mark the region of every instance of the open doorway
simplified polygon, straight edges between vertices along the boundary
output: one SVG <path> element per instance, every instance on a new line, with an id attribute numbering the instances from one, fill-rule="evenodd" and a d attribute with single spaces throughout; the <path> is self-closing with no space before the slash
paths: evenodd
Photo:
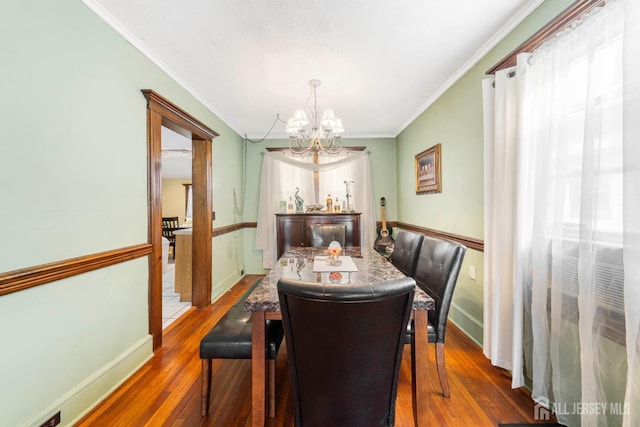
<path id="1" fill-rule="evenodd" d="M 153 350 L 162 347 L 162 185 L 161 181 L 162 157 L 162 127 L 165 127 L 191 140 L 192 154 L 192 183 L 193 213 L 191 246 L 192 260 L 192 305 L 205 308 L 211 301 L 212 261 L 212 141 L 218 134 L 168 100 L 151 90 L 146 89 L 142 91 L 147 101 L 148 178 L 149 186 L 148 194 L 149 220 L 148 239 L 152 246 L 152 252 L 149 258 L 149 331 L 153 338 Z"/>
<path id="2" fill-rule="evenodd" d="M 192 189 L 192 140 L 162 125 L 161 134 L 161 187 L 163 231 L 162 246 L 162 326 L 164 330 L 188 310 L 191 305 L 191 277 L 185 276 L 192 271 L 191 264 L 190 248 L 181 247 L 191 243 L 191 238 L 193 218 Z"/>

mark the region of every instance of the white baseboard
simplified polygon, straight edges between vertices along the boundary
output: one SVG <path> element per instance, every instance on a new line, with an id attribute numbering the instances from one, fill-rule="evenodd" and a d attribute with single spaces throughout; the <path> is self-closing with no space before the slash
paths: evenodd
<path id="1" fill-rule="evenodd" d="M 238 282 L 242 276 L 237 272 L 235 272 L 226 277 L 223 281 L 213 285 L 212 290 L 211 299 L 211 303 L 213 303 L 219 299 L 222 296 Z"/>
<path id="2" fill-rule="evenodd" d="M 129 348 L 116 359 L 101 368 L 58 399 L 31 419 L 26 425 L 33 427 L 39 426 L 56 412 L 60 411 L 61 417 L 61 426 L 71 426 L 75 424 L 114 391 L 145 364 L 153 355 L 153 344 L 151 335 L 147 335 Z"/>
<path id="3" fill-rule="evenodd" d="M 451 303 L 448 319 L 461 330 L 473 341 L 479 346 L 482 347 L 483 328 L 483 322 L 477 319 L 465 310 L 454 303 Z"/>

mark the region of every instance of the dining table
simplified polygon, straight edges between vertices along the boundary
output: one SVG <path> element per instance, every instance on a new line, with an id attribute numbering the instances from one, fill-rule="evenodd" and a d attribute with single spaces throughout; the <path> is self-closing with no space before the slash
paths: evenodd
<path id="1" fill-rule="evenodd" d="M 335 267 L 325 261 L 329 255 L 328 248 L 300 247 L 292 247 L 285 252 L 245 301 L 244 309 L 252 312 L 252 426 L 264 426 L 266 419 L 266 381 L 267 363 L 265 351 L 265 321 L 271 319 L 281 319 L 277 287 L 280 277 L 307 282 L 342 284 L 362 284 L 375 283 L 405 277 L 390 261 L 372 248 L 362 247 L 344 247 L 339 257 L 340 265 Z M 428 369 L 427 311 L 435 309 L 435 301 L 421 289 L 416 286 L 412 308 L 412 319 L 414 323 L 414 332 L 411 343 L 412 401 L 414 420 L 416 426 L 422 427 L 427 425 L 429 412 L 428 405 Z"/>

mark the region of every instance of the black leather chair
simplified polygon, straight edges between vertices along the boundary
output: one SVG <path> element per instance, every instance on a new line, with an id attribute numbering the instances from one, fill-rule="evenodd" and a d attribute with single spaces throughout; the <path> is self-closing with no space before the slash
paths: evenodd
<path id="1" fill-rule="evenodd" d="M 444 397 L 450 397 L 450 393 L 445 366 L 444 349 L 446 327 L 448 314 L 453 294 L 466 250 L 466 246 L 447 240 L 424 236 L 421 244 L 414 274 L 413 276 L 418 286 L 435 300 L 436 309 L 428 311 L 428 343 L 435 343 L 436 362 L 441 386 Z M 413 329 L 410 323 L 407 336 L 407 343 L 410 343 L 413 335 Z M 415 339 L 424 339 L 424 337 L 415 337 Z"/>
<path id="2" fill-rule="evenodd" d="M 311 224 L 311 242 L 313 247 L 328 247 L 331 241 L 338 241 L 343 248 L 345 246 L 346 224 Z"/>
<path id="3" fill-rule="evenodd" d="M 422 234 L 403 230 L 398 232 L 394 242 L 394 248 L 390 258 L 393 265 L 408 276 L 413 276 L 420 246 L 424 237 Z"/>
<path id="4" fill-rule="evenodd" d="M 415 281 L 410 277 L 368 285 L 336 285 L 300 282 L 282 279 L 277 283 L 289 363 L 295 425 L 309 427 L 318 426 L 351 427 L 394 426 L 395 404 L 399 371 L 408 322 L 415 289 Z"/>

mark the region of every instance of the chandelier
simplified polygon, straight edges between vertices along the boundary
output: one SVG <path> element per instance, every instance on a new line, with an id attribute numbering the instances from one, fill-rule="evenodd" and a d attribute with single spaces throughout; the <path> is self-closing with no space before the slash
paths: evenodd
<path id="1" fill-rule="evenodd" d="M 289 149 L 292 153 L 299 154 L 310 152 L 326 152 L 332 154 L 336 154 L 342 150 L 341 137 L 340 135 L 344 130 L 341 119 L 336 118 L 332 109 L 325 109 L 320 116 L 317 104 L 316 89 L 321 84 L 320 80 L 314 79 L 309 81 L 311 88 L 311 92 L 305 108 L 309 105 L 308 113 L 303 109 L 298 109 L 294 111 L 293 117 L 288 119 L 286 130 L 290 134 Z M 311 97 L 313 97 L 313 105 L 310 106 Z"/>

